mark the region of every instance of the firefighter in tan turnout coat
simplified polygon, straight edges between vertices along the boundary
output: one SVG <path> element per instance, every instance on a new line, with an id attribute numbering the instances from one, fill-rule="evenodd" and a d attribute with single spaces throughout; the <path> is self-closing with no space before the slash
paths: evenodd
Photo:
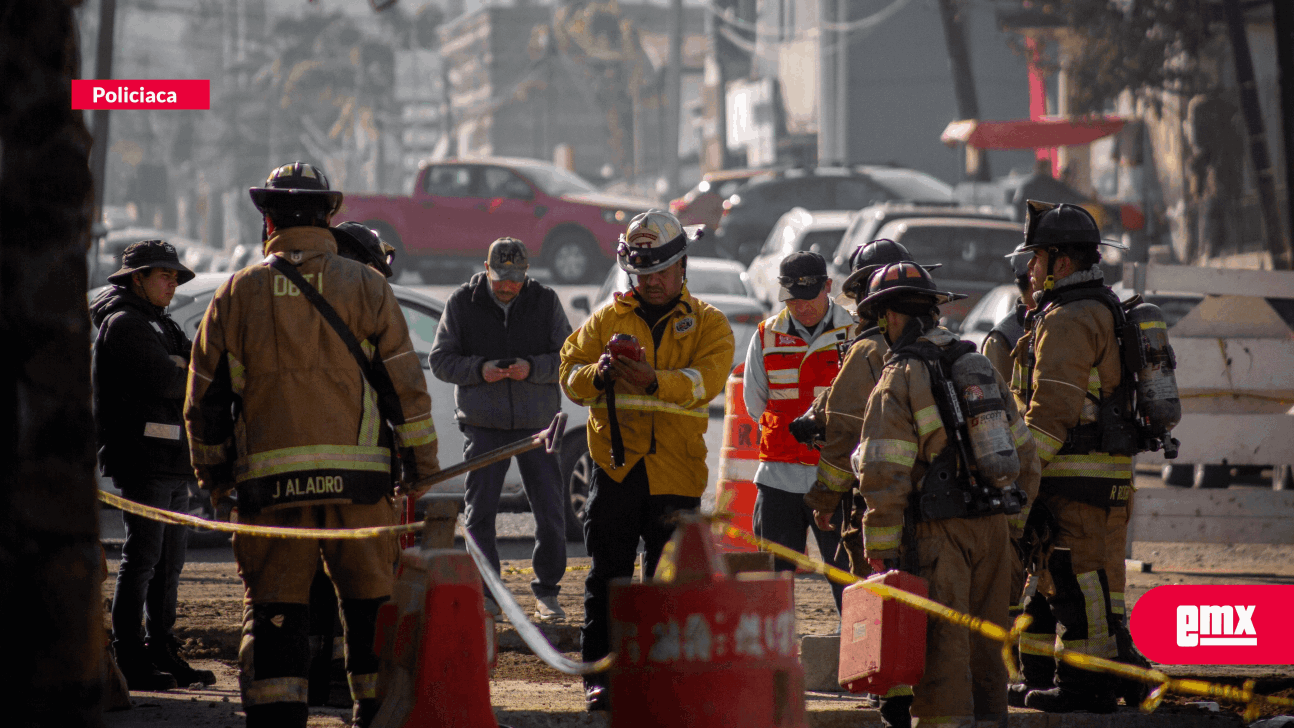
<path id="1" fill-rule="evenodd" d="M 1030 528 L 1049 521 L 1053 547 L 1046 563 L 1053 585 L 1047 597 L 1056 621 L 1056 633 L 1066 648 L 1104 658 L 1137 659 L 1129 638 L 1120 650 L 1124 627 L 1124 561 L 1128 506 L 1132 491 L 1132 456 L 1105 451 L 1107 425 L 1100 413 L 1124 381 L 1112 309 L 1120 303 L 1103 281 L 1098 245 L 1124 246 L 1102 240 L 1094 218 L 1079 206 L 1029 201 L 1023 250 L 1033 253 L 1029 268 L 1037 308 L 1027 317 L 1028 332 L 1016 343 L 1012 386 L 1037 445 L 1042 471 L 1039 501 Z M 1050 712 L 1113 712 L 1121 684 L 1102 673 L 1084 671 L 1062 662 L 1056 668 L 1055 687 L 1026 693 L 1025 706 Z"/>
<path id="2" fill-rule="evenodd" d="M 938 306 L 960 295 L 939 291 L 927 272 L 913 263 L 899 263 L 880 268 L 871 278 L 868 295 L 858 305 L 878 318 L 891 349 L 886 366 L 869 399 L 860 442 L 852 462 L 868 507 L 864 519 L 865 553 L 874 571 L 901 567 L 929 580 L 929 598 L 959 611 L 1000 624 L 1006 624 L 1011 574 L 1010 537 L 1022 529 L 1028 502 L 1036 494 L 1038 473 L 1033 442 L 1003 381 L 969 342 L 959 341 L 950 331 L 936 325 Z M 911 713 L 921 726 L 972 727 L 981 719 L 1006 724 L 1006 673 L 998 644 L 943 620 L 928 619 L 925 671 L 914 691 Z M 978 357 L 983 376 L 978 405 L 992 404 L 1006 442 L 1015 444 L 1016 470 L 986 477 L 983 465 L 968 463 L 967 425 L 957 422 L 943 389 L 944 372 L 968 357 Z"/>
<path id="3" fill-rule="evenodd" d="M 428 487 L 419 483 L 438 470 L 436 437 L 424 377 L 397 300 L 382 274 L 360 263 L 340 257 L 327 223 L 342 199 L 319 170 L 297 162 L 276 169 L 263 188 L 253 188 L 250 195 L 266 220 L 265 262 L 242 269 L 219 288 L 198 329 L 188 381 L 186 412 L 192 457 L 199 482 L 220 507 L 236 489 L 240 523 L 279 527 L 354 528 L 392 525 L 399 520 L 393 497 L 392 444 L 401 450 L 403 489 L 414 499 Z M 376 712 L 377 659 L 373 651 L 376 611 L 392 592 L 396 537 L 349 540 L 282 539 L 235 535 L 234 552 L 247 597 L 239 658 L 242 699 L 248 726 L 306 726 L 309 588 L 321 553 L 340 598 L 346 639 L 346 666 L 354 704 L 354 725 L 366 726 Z M 268 264 L 270 256 L 284 259 L 329 303 L 377 369 L 385 365 L 399 422 L 383 417 L 378 404 L 380 393 L 365 377 L 347 345 L 297 286 Z"/>

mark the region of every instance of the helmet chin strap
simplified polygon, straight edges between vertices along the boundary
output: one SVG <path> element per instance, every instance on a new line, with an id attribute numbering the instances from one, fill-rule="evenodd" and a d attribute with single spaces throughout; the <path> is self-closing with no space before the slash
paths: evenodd
<path id="1" fill-rule="evenodd" d="M 1048 255 L 1047 270 L 1047 274 L 1043 286 L 1043 291 L 1050 291 L 1054 289 L 1055 285 L 1055 281 L 1053 273 L 1056 255 L 1059 253 L 1059 249 L 1054 247 L 1047 250 Z"/>

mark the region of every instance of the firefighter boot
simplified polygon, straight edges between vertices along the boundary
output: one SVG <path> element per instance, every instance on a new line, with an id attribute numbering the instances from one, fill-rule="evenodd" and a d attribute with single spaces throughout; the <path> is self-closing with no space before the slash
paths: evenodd
<path id="1" fill-rule="evenodd" d="M 1049 713 L 1087 712 L 1104 714 L 1115 712 L 1117 704 L 1113 681 L 1109 675 L 1087 671 L 1061 662 L 1056 669 L 1056 687 L 1044 690 L 1032 690 L 1025 697 L 1025 707 Z"/>
<path id="2" fill-rule="evenodd" d="M 292 603 L 253 603 L 244 607 L 243 637 L 239 651 L 241 696 L 248 728 L 305 728 L 308 718 L 307 695 L 307 680 L 309 656 L 308 633 L 309 605 Z"/>
<path id="3" fill-rule="evenodd" d="M 1023 676 L 1023 682 L 1013 684 L 1008 687 L 1008 706 L 1013 707 L 1025 707 L 1025 697 L 1030 691 L 1051 689 L 1055 684 L 1056 660 L 1051 654 L 1037 654 L 1030 648 L 1022 647 L 1020 654 L 1020 663 Z M 1039 595 L 1035 594 L 1025 598 L 1023 612 L 1033 618 L 1029 631 L 1022 633 L 1023 637 L 1043 642 L 1054 641 L 1056 623 L 1046 599 Z"/>
<path id="4" fill-rule="evenodd" d="M 179 643 L 172 635 L 163 638 L 149 641 L 146 647 L 154 663 L 161 671 L 171 674 L 179 687 L 185 687 L 198 683 L 209 686 L 215 684 L 216 678 L 213 671 L 196 669 L 191 666 L 179 655 Z"/>
<path id="5" fill-rule="evenodd" d="M 138 642 L 130 643 L 123 641 L 116 641 L 113 645 L 118 666 L 125 677 L 129 691 L 133 692 L 144 691 L 166 691 L 177 687 L 177 680 L 169 674 L 158 669 L 143 644 Z"/>
<path id="6" fill-rule="evenodd" d="M 1118 652 L 1118 661 L 1147 669 L 1151 667 L 1150 662 L 1135 646 L 1122 615 L 1119 615 L 1110 622 L 1114 629 Z M 1114 678 L 1116 697 L 1121 697 L 1126 705 L 1132 707 L 1139 705 L 1148 697 L 1150 686 L 1141 681 L 1124 678 Z"/>
<path id="7" fill-rule="evenodd" d="M 910 728 L 911 724 L 910 710 L 913 700 L 911 693 L 879 698 L 879 709 L 882 725 L 886 728 Z"/>
<path id="8" fill-rule="evenodd" d="M 387 601 L 386 597 L 371 599 L 344 599 L 340 602 L 346 644 L 346 669 L 353 703 L 352 728 L 368 728 L 378 711 L 377 686 L 379 661 L 374 649 L 377 614 L 381 605 Z"/>

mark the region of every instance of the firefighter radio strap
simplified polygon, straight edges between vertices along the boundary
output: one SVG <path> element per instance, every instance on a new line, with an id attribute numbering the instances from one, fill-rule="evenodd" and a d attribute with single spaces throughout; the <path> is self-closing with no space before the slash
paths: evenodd
<path id="1" fill-rule="evenodd" d="M 365 355 L 359 342 L 334 308 L 327 301 L 301 274 L 295 267 L 276 254 L 267 263 L 293 283 L 313 305 L 338 335 L 353 356 L 366 380 L 376 393 L 378 410 L 382 418 L 392 427 L 404 424 L 404 415 L 393 383 L 381 359 L 371 359 Z M 400 463 L 413 462 L 413 455 L 398 448 L 393 441 L 391 446 Z"/>
<path id="2" fill-rule="evenodd" d="M 612 469 L 622 467 L 625 462 L 625 450 L 615 402 L 615 381 L 606 381 L 605 395 L 612 454 Z M 629 334 L 617 333 L 611 337 L 604 350 L 606 354 L 616 358 L 622 357 L 636 361 L 642 361 L 644 352 L 636 337 Z"/>

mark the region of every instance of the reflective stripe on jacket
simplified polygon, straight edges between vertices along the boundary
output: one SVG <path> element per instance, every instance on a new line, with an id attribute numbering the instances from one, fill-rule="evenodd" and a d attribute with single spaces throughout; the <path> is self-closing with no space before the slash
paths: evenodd
<path id="1" fill-rule="evenodd" d="M 1038 443 L 1039 458 L 1043 464 L 1042 491 L 1098 505 L 1127 500 L 1132 476 L 1131 457 L 1100 452 L 1059 454 L 1072 427 L 1098 421 L 1100 399 L 1108 397 L 1120 383 L 1122 374 L 1119 346 L 1115 336 L 1113 316 L 1105 305 L 1095 300 L 1080 300 L 1061 305 L 1047 305 L 1034 322 L 1032 330 L 1021 338 L 1012 354 L 1016 366 L 1011 387 L 1025 407 L 1025 420 Z"/>
<path id="2" fill-rule="evenodd" d="M 768 401 L 759 419 L 760 431 L 759 461 L 784 462 L 817 465 L 820 452 L 796 441 L 789 431 L 790 422 L 806 412 L 833 382 L 840 367 L 837 345 L 850 337 L 856 325 L 851 315 L 837 304 L 831 303 L 825 315 L 826 321 L 822 331 L 811 343 L 792 333 L 790 311 L 786 309 L 759 323 L 756 335 L 760 341 L 764 368 L 768 382 Z"/>
<path id="3" fill-rule="evenodd" d="M 438 471 L 437 443 L 424 376 L 398 302 L 383 276 L 364 265 L 339 257 L 332 234 L 324 228 L 294 227 L 277 232 L 266 244 L 267 252 L 287 259 L 329 301 L 368 355 L 385 363 L 405 418 L 392 432 L 383 427 L 375 394 L 346 345 L 310 302 L 284 276 L 263 263 L 242 269 L 218 289 L 198 329 L 189 375 L 185 414 L 195 470 L 203 489 L 224 490 L 237 484 L 240 508 L 248 511 L 309 503 L 371 503 L 392 490 L 390 443 L 413 450 L 413 467 L 403 475 L 412 484 Z"/>
<path id="4" fill-rule="evenodd" d="M 929 372 L 921 361 L 913 358 L 895 359 L 888 354 L 886 367 L 870 396 L 862 429 L 862 439 L 852 458 L 852 464 L 868 508 L 863 518 L 865 546 L 868 560 L 899 557 L 904 515 L 931 462 L 948 444 L 948 436 L 938 412 Z M 1031 505 L 1038 494 L 1038 463 L 1033 442 L 1012 398 L 1003 397 L 1011 430 L 1020 460 L 1020 470 L 1016 483 L 1028 496 Z M 942 348 L 953 345 L 958 339 L 946 329 L 936 326 L 920 337 Z M 1021 531 L 1028 512 L 1028 506 L 1022 512 L 1008 517 L 1016 534 Z M 1005 381 L 995 374 L 1000 392 L 1006 393 Z"/>
<path id="5" fill-rule="evenodd" d="M 734 338 L 726 316 L 716 308 L 692 296 L 685 287 L 676 306 L 655 324 L 663 329 L 659 349 L 654 344 L 651 330 L 637 313 L 638 303 L 632 294 L 617 294 L 613 302 L 597 310 L 567 339 L 561 350 L 560 376 L 563 392 L 575 403 L 591 407 L 586 432 L 591 458 L 616 482 L 621 482 L 638 460 L 645 458 L 651 495 L 702 496 L 708 480 L 704 435 L 709 424 L 708 403 L 723 390 L 733 362 Z M 611 442 L 605 395 L 594 383 L 597 362 L 610 338 L 619 332 L 636 336 L 657 376 L 658 388 L 653 395 L 622 380 L 615 384 L 615 407 L 625 449 L 625 465 L 614 470 L 611 466 Z"/>
<path id="6" fill-rule="evenodd" d="M 817 480 L 833 492 L 846 493 L 853 488 L 856 481 L 850 458 L 859 443 L 868 399 L 882 372 L 888 347 L 880 332 L 854 342 L 846 355 L 839 372 L 825 396 L 824 414 L 826 435 L 818 465 Z"/>

